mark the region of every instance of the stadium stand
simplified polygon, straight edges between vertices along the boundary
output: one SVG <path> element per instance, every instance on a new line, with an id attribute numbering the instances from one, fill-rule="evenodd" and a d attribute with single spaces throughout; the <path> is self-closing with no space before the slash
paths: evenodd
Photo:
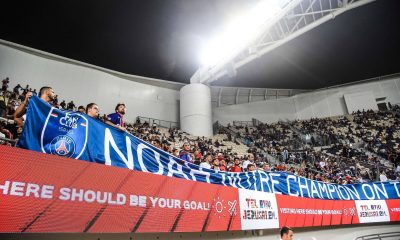
<path id="1" fill-rule="evenodd" d="M 177 157 L 182 150 L 185 142 L 190 144 L 190 158 L 192 162 L 199 165 L 209 155 L 218 160 L 215 167 L 221 170 L 229 170 L 234 164 L 234 158 L 239 157 L 242 166 L 251 156 L 255 156 L 251 163 L 255 165 L 256 169 L 267 169 L 271 171 L 285 171 L 314 180 L 342 184 L 376 181 L 380 180 L 380 173 L 384 172 L 389 180 L 400 180 L 400 165 L 400 131 L 399 120 L 400 110 L 399 106 L 395 105 L 387 111 L 375 111 L 370 110 L 354 112 L 350 115 L 325 118 L 314 118 L 309 120 L 280 122 L 269 124 L 265 124 L 260 121 L 247 122 L 233 121 L 233 125 L 223 126 L 219 125 L 216 133 L 212 138 L 196 137 L 184 132 L 173 126 L 166 128 L 139 117 L 134 123 L 126 123 L 127 131 L 133 135 Z M 8 85 L 10 80 L 7 78 L 3 80 L 2 92 L 0 96 L 0 104 L 3 108 L 2 115 L 0 119 L 0 143 L 14 146 L 23 128 L 17 125 L 12 118 L 14 112 L 24 99 L 24 95 L 29 91 L 37 92 L 28 85 L 23 89 L 18 83 L 10 92 Z M 65 104 L 66 100 L 62 100 L 60 105 L 57 97 L 53 103 L 54 107 L 62 109 L 77 110 L 70 104 Z"/>

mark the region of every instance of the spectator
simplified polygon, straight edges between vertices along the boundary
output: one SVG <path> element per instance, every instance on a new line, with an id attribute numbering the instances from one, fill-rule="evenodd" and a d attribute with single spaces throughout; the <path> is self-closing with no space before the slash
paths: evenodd
<path id="1" fill-rule="evenodd" d="M 95 103 L 89 103 L 86 108 L 86 114 L 93 118 L 98 119 L 99 117 L 99 109 L 97 104 Z"/>
<path id="2" fill-rule="evenodd" d="M 242 172 L 242 168 L 240 166 L 241 161 L 240 160 L 238 157 L 235 157 L 234 160 L 234 165 L 228 170 L 231 172 Z"/>
<path id="3" fill-rule="evenodd" d="M 81 106 L 79 106 L 78 109 L 79 112 L 84 113 L 86 112 L 85 107 Z"/>
<path id="4" fill-rule="evenodd" d="M 395 174 L 400 175 L 400 164 L 398 164 L 396 170 L 395 169 Z"/>
<path id="5" fill-rule="evenodd" d="M 216 157 L 214 160 L 213 158 L 213 163 L 211 169 L 213 169 L 217 171 L 220 171 L 220 163 L 218 159 Z"/>
<path id="6" fill-rule="evenodd" d="M 6 118 L 8 118 L 12 116 L 13 116 L 14 112 L 15 114 L 15 109 L 21 104 L 18 104 L 18 106 L 15 100 L 10 100 L 12 101 L 9 101 L 7 106 L 6 113 Z"/>
<path id="7" fill-rule="evenodd" d="M 69 110 L 73 111 L 75 108 L 76 107 L 73 101 L 71 99 L 71 103 L 70 101 L 67 105 L 67 110 Z"/>
<path id="8" fill-rule="evenodd" d="M 6 91 L 2 91 L 4 92 L 0 95 L 0 117 L 5 117 L 6 115 L 6 111 L 9 99 L 7 95 Z"/>
<path id="9" fill-rule="evenodd" d="M 247 165 L 247 172 L 252 172 L 256 170 L 255 165 L 250 163 L 250 164 Z"/>
<path id="10" fill-rule="evenodd" d="M 161 148 L 162 150 L 171 154 L 172 152 L 171 144 L 172 146 L 172 144 L 165 139 L 162 141 Z"/>
<path id="11" fill-rule="evenodd" d="M 262 169 L 267 172 L 271 171 L 270 165 L 268 163 L 264 163 L 266 164 L 263 164 Z"/>
<path id="12" fill-rule="evenodd" d="M 157 138 L 155 139 L 154 139 L 152 143 L 156 148 L 161 149 L 161 141 Z"/>
<path id="13" fill-rule="evenodd" d="M 281 228 L 280 232 L 281 240 L 293 240 L 293 230 L 289 227 L 285 226 Z"/>
<path id="14" fill-rule="evenodd" d="M 202 155 L 198 149 L 196 150 L 195 150 L 193 154 L 194 158 L 194 163 L 198 165 L 200 164 L 202 159 Z"/>
<path id="15" fill-rule="evenodd" d="M 178 158 L 179 158 L 179 149 L 175 148 L 173 148 L 172 151 L 172 155 Z"/>
<path id="16" fill-rule="evenodd" d="M 183 149 L 179 154 L 179 158 L 185 161 L 189 162 L 193 162 L 193 160 L 190 153 L 190 146 L 189 142 L 185 142 L 183 145 Z"/>
<path id="17" fill-rule="evenodd" d="M 29 91 L 29 85 L 25 85 L 27 86 L 23 89 L 23 93 L 21 93 L 25 96 Z"/>
<path id="18" fill-rule="evenodd" d="M 26 113 L 28 104 L 29 104 L 29 100 L 32 96 L 33 94 L 32 92 L 28 92 L 25 97 L 25 101 L 21 103 L 15 111 L 14 116 L 14 120 L 17 124 L 19 126 L 23 126 L 23 115 Z M 45 86 L 40 89 L 39 94 L 41 99 L 47 103 L 49 103 L 53 100 L 55 95 L 54 91 L 51 87 Z"/>
<path id="19" fill-rule="evenodd" d="M 210 164 L 212 161 L 212 155 L 210 154 L 208 154 L 204 157 L 203 162 L 201 162 L 199 166 L 203 168 L 210 169 L 211 169 L 211 164 Z"/>
<path id="20" fill-rule="evenodd" d="M 5 92 L 6 92 L 8 88 L 9 78 L 8 77 L 2 80 L 2 91 Z"/>
<path id="21" fill-rule="evenodd" d="M 65 110 L 66 108 L 66 103 L 64 99 L 60 104 L 61 108 Z"/>
<path id="22" fill-rule="evenodd" d="M 227 168 L 226 163 L 224 158 L 220 159 L 222 160 L 219 160 L 220 164 L 220 171 L 227 171 Z"/>
<path id="23" fill-rule="evenodd" d="M 389 180 L 388 179 L 386 175 L 385 171 L 382 171 L 379 177 L 379 178 L 381 182 L 385 182 Z"/>
<path id="24" fill-rule="evenodd" d="M 243 162 L 242 166 L 244 170 L 247 170 L 248 168 L 248 164 L 254 164 L 254 156 L 253 154 L 249 154 L 248 157 L 248 159 Z"/>
<path id="25" fill-rule="evenodd" d="M 5 128 L 5 124 L 4 124 L 0 122 L 0 130 L 1 136 L 9 139 L 13 139 L 13 135 L 9 130 Z"/>
<path id="26" fill-rule="evenodd" d="M 282 153 L 283 161 L 284 159 L 285 163 L 288 163 L 289 155 L 289 153 L 287 149 L 285 148 Z"/>
<path id="27" fill-rule="evenodd" d="M 19 90 L 23 88 L 19 85 L 21 84 L 16 84 L 18 85 L 13 88 L 13 93 L 17 94 L 18 96 L 19 94 Z"/>
<path id="28" fill-rule="evenodd" d="M 55 95 L 53 100 L 52 103 L 53 101 L 53 106 L 57 108 L 59 108 L 58 101 L 58 95 Z"/>
<path id="29" fill-rule="evenodd" d="M 120 129 L 121 130 L 126 131 L 125 125 L 124 122 L 123 117 L 125 114 L 125 104 L 123 103 L 118 103 L 115 108 L 115 113 L 114 113 L 107 115 L 106 123 L 110 125 Z"/>

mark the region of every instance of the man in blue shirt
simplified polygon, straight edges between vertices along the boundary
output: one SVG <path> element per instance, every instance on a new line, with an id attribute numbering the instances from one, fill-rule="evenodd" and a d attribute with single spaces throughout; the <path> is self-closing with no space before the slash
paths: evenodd
<path id="1" fill-rule="evenodd" d="M 115 113 L 114 113 L 107 115 L 106 123 L 117 128 L 121 130 L 126 131 L 125 125 L 124 122 L 123 117 L 125 114 L 125 104 L 123 103 L 118 103 L 116 107 L 115 108 Z"/>
<path id="2" fill-rule="evenodd" d="M 185 161 L 192 162 L 193 162 L 193 160 L 191 156 L 190 149 L 190 144 L 188 142 L 184 142 L 183 147 L 183 151 L 182 149 L 180 153 L 179 154 L 179 158 Z"/>

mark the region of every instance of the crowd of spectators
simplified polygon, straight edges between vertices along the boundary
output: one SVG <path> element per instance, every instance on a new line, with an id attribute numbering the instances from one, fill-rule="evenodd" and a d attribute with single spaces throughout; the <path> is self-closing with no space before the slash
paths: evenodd
<path id="1" fill-rule="evenodd" d="M 400 180 L 400 150 L 399 141 L 400 133 L 399 122 L 400 110 L 399 106 L 394 106 L 388 111 L 360 111 L 348 116 L 343 116 L 328 118 L 315 118 L 308 120 L 299 120 L 285 123 L 281 122 L 270 124 L 260 124 L 256 127 L 227 125 L 228 128 L 236 132 L 238 137 L 247 145 L 256 158 L 255 164 L 261 169 L 266 162 L 271 170 L 288 171 L 298 175 L 321 181 L 344 184 L 380 180 Z M 294 147 L 301 141 L 302 148 Z M 304 136 L 299 138 L 297 132 Z M 271 162 L 271 157 L 276 160 Z"/>
<path id="2" fill-rule="evenodd" d="M 311 118 L 310 120 L 294 121 L 293 126 L 304 134 L 310 136 L 310 143 L 313 145 L 323 145 L 323 146 L 345 142 L 348 144 L 352 144 L 358 142 L 359 140 L 354 134 L 352 130 L 352 123 L 344 116 L 338 116 L 340 117 L 326 118 Z"/>
<path id="3" fill-rule="evenodd" d="M 235 126 L 229 125 L 225 128 L 220 128 L 220 133 L 211 138 L 199 137 L 192 136 L 176 128 L 165 128 L 146 122 L 141 122 L 139 117 L 135 123 L 124 122 L 125 104 L 119 103 L 116 108 L 116 112 L 108 116 L 104 115 L 98 118 L 109 124 L 152 144 L 156 147 L 186 161 L 208 168 L 223 171 L 239 172 L 260 170 L 265 171 L 285 171 L 301 176 L 320 181 L 343 184 L 380 180 L 399 180 L 400 167 L 393 168 L 400 165 L 399 128 L 400 109 L 395 105 L 390 111 L 382 112 L 366 111 L 356 112 L 349 116 L 305 120 L 285 123 L 261 124 L 255 127 L 249 126 Z M 24 103 L 26 94 L 31 91 L 33 95 L 38 93 L 28 85 L 24 88 L 17 84 L 10 92 L 9 87 L 10 80 L 7 78 L 2 81 L 2 91 L 0 95 L 0 143 L 12 145 L 17 140 L 22 130 L 22 126 L 13 117 L 19 106 Z M 99 107 L 94 103 L 90 103 L 85 107 L 81 106 L 77 108 L 74 102 L 63 100 L 59 102 L 56 94 L 50 103 L 55 107 L 66 110 L 79 111 L 95 117 L 99 116 Z M 381 159 L 353 146 L 360 143 L 365 144 L 365 148 L 391 162 L 393 167 L 388 167 L 381 164 Z M 298 133 L 292 129 L 298 129 L 300 134 L 311 136 L 309 143 L 299 143 Z M 317 148 L 318 143 L 326 147 Z M 243 151 L 237 151 L 238 147 L 242 147 Z M 303 148 L 293 147 L 300 144 Z"/>
<path id="4" fill-rule="evenodd" d="M 381 111 L 377 112 L 369 111 L 360 111 L 353 113 L 354 121 L 357 124 L 356 131 L 357 136 L 363 140 L 366 144 L 367 149 L 394 163 L 399 164 L 400 162 L 400 155 L 398 154 L 400 139 L 400 123 L 399 119 L 400 115 L 400 108 L 396 105 L 389 111 Z"/>
<path id="5" fill-rule="evenodd" d="M 38 95 L 37 89 L 32 89 L 28 84 L 23 88 L 20 84 L 16 84 L 14 88 L 9 88 L 10 83 L 10 79 L 8 77 L 2 80 L 2 86 L 0 94 L 0 138 L 3 140 L 0 140 L 0 144 L 14 145 L 22 132 L 23 124 L 25 116 L 15 117 L 16 112 L 19 107 L 27 103 L 26 99 L 27 93 L 30 97 L 30 95 Z M 63 108 L 62 106 L 58 104 L 58 98 L 55 94 L 48 102 L 57 108 L 64 109 L 72 110 L 72 111 L 76 110 L 72 100 L 68 105 L 67 108 Z"/>

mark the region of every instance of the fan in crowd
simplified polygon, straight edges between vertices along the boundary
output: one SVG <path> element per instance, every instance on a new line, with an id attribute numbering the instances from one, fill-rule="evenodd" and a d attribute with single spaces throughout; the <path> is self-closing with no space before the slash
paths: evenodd
<path id="1" fill-rule="evenodd" d="M 121 130 L 126 131 L 125 125 L 123 117 L 125 114 L 125 104 L 123 103 L 118 103 L 115 108 L 115 112 L 108 115 L 107 116 L 106 123 L 117 128 Z"/>

